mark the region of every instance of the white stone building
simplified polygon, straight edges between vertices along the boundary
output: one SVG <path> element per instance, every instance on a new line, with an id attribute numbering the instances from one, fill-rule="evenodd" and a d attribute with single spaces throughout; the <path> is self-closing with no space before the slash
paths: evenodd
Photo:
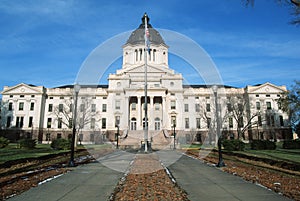
<path id="1" fill-rule="evenodd" d="M 212 90 L 212 86 L 200 85 L 183 85 L 183 75 L 174 72 L 168 65 L 168 47 L 158 32 L 148 23 L 150 35 L 151 50 L 145 53 L 144 41 L 145 25 L 142 19 L 142 24 L 133 32 L 123 47 L 123 64 L 121 69 L 108 77 L 108 85 L 82 85 L 79 93 L 78 110 L 79 139 L 86 143 L 96 143 L 105 140 L 114 140 L 118 125 L 123 138 L 122 144 L 139 143 L 143 138 L 143 131 L 145 124 L 144 102 L 145 102 L 144 77 L 145 67 L 144 54 L 148 52 L 147 61 L 147 75 L 148 87 L 147 94 L 149 139 L 158 144 L 173 133 L 173 126 L 175 121 L 176 125 L 177 140 L 183 143 L 190 142 L 200 142 L 209 136 L 214 140 L 215 110 L 215 95 Z M 54 88 L 48 88 L 21 83 L 11 87 L 5 86 L 2 92 L 1 127 L 3 134 L 11 138 L 17 138 L 21 135 L 30 135 L 40 141 L 46 142 L 58 137 L 69 137 L 71 133 L 73 105 L 74 100 L 73 84 Z M 285 138 L 290 137 L 290 128 L 288 122 L 288 116 L 280 110 L 277 101 L 283 92 L 287 92 L 285 86 L 276 86 L 270 83 L 255 86 L 247 86 L 243 88 L 238 88 L 226 86 L 219 86 L 217 103 L 221 106 L 219 110 L 222 133 L 227 137 L 234 135 L 236 138 L 239 129 L 245 139 L 268 138 Z M 242 112 L 238 120 L 234 114 L 236 104 Z M 129 136 L 136 138 L 135 142 L 126 140 Z"/>

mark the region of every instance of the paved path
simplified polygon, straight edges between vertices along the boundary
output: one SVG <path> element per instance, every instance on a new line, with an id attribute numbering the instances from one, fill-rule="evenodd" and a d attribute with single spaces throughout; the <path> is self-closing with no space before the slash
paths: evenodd
<path id="1" fill-rule="evenodd" d="M 216 201 L 220 200 L 225 201 L 234 201 L 238 200 L 249 201 L 260 201 L 264 200 L 281 201 L 287 201 L 290 200 L 271 191 L 251 183 L 247 182 L 236 176 L 223 172 L 215 167 L 211 167 L 198 160 L 189 157 L 175 151 L 160 151 L 156 153 L 159 159 L 169 169 L 179 185 L 182 188 L 188 193 L 188 196 L 191 201 Z M 85 165 L 79 166 L 72 171 L 58 178 L 30 190 L 18 196 L 13 197 L 8 201 L 97 201 L 106 201 L 109 197 L 120 179 L 128 169 L 136 154 L 121 151 L 117 151 L 102 158 L 99 161 Z"/>
<path id="2" fill-rule="evenodd" d="M 239 200 L 248 201 L 264 201 L 268 200 L 277 201 L 284 201 L 291 200 L 284 197 L 262 187 L 256 185 L 252 183 L 245 181 L 239 177 L 226 173 L 214 167 L 209 166 L 201 161 L 191 158 L 187 156 L 183 155 L 177 162 L 172 164 L 168 168 L 177 182 L 188 194 L 188 198 L 192 201 L 198 201 L 202 200 L 207 201 L 216 201 L 220 200 L 225 201 L 235 201 Z M 165 163 L 170 163 L 169 158 L 175 158 L 182 153 L 168 152 L 162 153 L 160 159 Z"/>
<path id="3" fill-rule="evenodd" d="M 25 192 L 18 196 L 10 198 L 9 201 L 97 201 L 106 201 L 112 193 L 117 183 L 124 174 L 123 172 L 119 172 L 112 169 L 117 169 L 126 171 L 133 159 L 134 155 L 129 153 L 119 151 L 121 152 L 115 152 L 99 159 L 99 161 L 77 167 L 72 171 L 58 178 Z M 107 164 L 110 168 L 106 167 Z"/>

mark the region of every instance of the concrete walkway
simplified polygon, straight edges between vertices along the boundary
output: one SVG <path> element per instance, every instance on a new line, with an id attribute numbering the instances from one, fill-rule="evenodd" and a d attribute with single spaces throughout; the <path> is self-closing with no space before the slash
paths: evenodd
<path id="1" fill-rule="evenodd" d="M 216 201 L 220 200 L 225 201 L 236 201 L 240 200 L 247 201 L 264 201 L 268 200 L 277 201 L 286 201 L 291 199 L 289 199 L 269 190 L 255 184 L 245 181 L 239 177 L 229 174 L 218 169 L 218 168 L 209 166 L 201 161 L 192 158 L 185 155 L 182 155 L 177 162 L 172 164 L 168 168 L 179 185 L 182 188 L 188 193 L 188 198 L 192 201 L 198 201 L 202 200 L 207 201 Z M 182 153 L 171 152 L 161 153 L 161 160 L 165 163 L 170 163 L 169 158 L 175 158 Z"/>
<path id="2" fill-rule="evenodd" d="M 178 184 L 182 188 L 188 193 L 188 198 L 192 201 L 197 201 L 201 200 L 208 201 L 219 201 L 217 200 L 228 201 L 242 200 L 249 201 L 261 201 L 265 200 L 280 201 L 287 201 L 288 199 L 269 190 L 251 183 L 247 182 L 236 176 L 224 172 L 214 167 L 209 166 L 198 160 L 186 156 L 179 152 L 173 151 L 160 151 L 155 153 L 158 155 L 159 160 L 168 168 Z M 108 200 L 118 182 L 128 169 L 136 154 L 121 151 L 117 151 L 102 158 L 96 162 L 80 166 L 76 168 L 72 171 L 58 178 L 32 189 L 18 196 L 13 197 L 8 201 L 95 201 L 104 201 Z"/>

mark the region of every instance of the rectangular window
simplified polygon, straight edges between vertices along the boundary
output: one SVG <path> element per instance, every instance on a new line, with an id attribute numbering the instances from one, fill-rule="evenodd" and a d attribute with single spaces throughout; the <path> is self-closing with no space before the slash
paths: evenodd
<path id="1" fill-rule="evenodd" d="M 102 118 L 102 129 L 106 129 L 106 118 Z"/>
<path id="2" fill-rule="evenodd" d="M 71 128 L 73 127 L 73 119 L 71 118 L 69 119 L 69 123 L 68 127 Z"/>
<path id="3" fill-rule="evenodd" d="M 199 129 L 201 128 L 201 123 L 199 122 L 201 122 L 200 119 L 201 118 L 196 118 L 196 128 Z"/>
<path id="4" fill-rule="evenodd" d="M 79 121 L 79 126 L 80 128 L 84 128 L 84 118 L 80 118 Z"/>
<path id="5" fill-rule="evenodd" d="M 34 103 L 32 101 L 30 105 L 30 110 L 33 111 L 34 109 Z"/>
<path id="6" fill-rule="evenodd" d="M 95 118 L 91 118 L 91 122 L 90 127 L 91 129 L 95 129 Z"/>
<path id="7" fill-rule="evenodd" d="M 119 126 L 120 124 L 120 116 L 115 116 L 115 127 Z"/>
<path id="8" fill-rule="evenodd" d="M 11 111 L 13 110 L 13 103 L 10 102 L 9 105 L 8 110 Z"/>
<path id="9" fill-rule="evenodd" d="M 92 104 L 91 106 L 91 110 L 92 112 L 96 112 L 96 104 Z"/>
<path id="10" fill-rule="evenodd" d="M 173 100 L 171 102 L 171 109 L 175 110 L 176 108 L 176 102 L 177 101 Z"/>
<path id="11" fill-rule="evenodd" d="M 159 103 L 155 103 L 155 109 L 156 111 L 160 110 L 160 104 Z"/>
<path id="12" fill-rule="evenodd" d="M 271 104 L 271 102 L 266 102 L 267 108 L 269 110 L 271 110 L 272 109 Z"/>
<path id="13" fill-rule="evenodd" d="M 136 110 L 136 103 L 134 102 L 130 105 L 132 106 L 132 110 Z"/>
<path id="14" fill-rule="evenodd" d="M 63 112 L 63 104 L 59 104 L 59 112 Z"/>
<path id="15" fill-rule="evenodd" d="M 258 123 L 257 121 L 258 125 L 258 126 L 262 126 L 262 119 L 260 115 L 258 115 Z"/>
<path id="16" fill-rule="evenodd" d="M 47 128 L 51 128 L 52 118 L 48 118 L 47 121 Z"/>
<path id="17" fill-rule="evenodd" d="M 85 110 L 85 104 L 81 104 L 80 107 L 80 112 L 84 112 Z"/>
<path id="18" fill-rule="evenodd" d="M 71 102 L 69 106 L 70 112 L 71 114 L 73 111 L 73 104 Z"/>
<path id="19" fill-rule="evenodd" d="M 61 129 L 62 127 L 62 118 L 58 118 L 58 128 Z"/>
<path id="20" fill-rule="evenodd" d="M 189 118 L 185 118 L 185 128 L 188 129 L 189 129 Z"/>
<path id="21" fill-rule="evenodd" d="M 240 129 L 241 128 L 245 126 L 244 125 L 243 117 L 240 117 L 238 121 L 238 125 Z"/>
<path id="22" fill-rule="evenodd" d="M 49 104 L 48 108 L 48 112 L 52 112 L 53 110 L 53 104 Z"/>
<path id="23" fill-rule="evenodd" d="M 23 128 L 24 122 L 24 117 L 20 117 L 20 128 Z"/>
<path id="24" fill-rule="evenodd" d="M 284 126 L 283 116 L 279 116 L 280 126 Z"/>
<path id="25" fill-rule="evenodd" d="M 24 109 L 24 102 L 20 102 L 19 105 L 19 111 L 23 111 Z"/>
<path id="26" fill-rule="evenodd" d="M 232 104 L 230 103 L 228 103 L 227 106 L 228 111 L 231 112 L 233 111 Z"/>
<path id="27" fill-rule="evenodd" d="M 211 124 L 211 118 L 207 118 L 207 128 L 210 128 Z"/>
<path id="28" fill-rule="evenodd" d="M 11 124 L 11 116 L 8 116 L 7 118 L 6 127 L 9 128 L 10 128 Z"/>
<path id="29" fill-rule="evenodd" d="M 29 128 L 33 126 L 33 117 L 31 116 L 30 115 L 29 120 L 28 126 Z"/>
<path id="30" fill-rule="evenodd" d="M 120 110 L 120 100 L 116 100 L 115 103 L 115 108 L 116 110 Z"/>
<path id="31" fill-rule="evenodd" d="M 20 117 L 17 117 L 16 120 L 16 128 L 18 128 L 20 123 Z"/>
<path id="32" fill-rule="evenodd" d="M 200 112 L 200 104 L 198 103 L 196 104 L 195 105 L 195 112 Z"/>
<path id="33" fill-rule="evenodd" d="M 206 111 L 209 112 L 211 111 L 210 104 L 208 102 L 206 105 Z"/>
<path id="34" fill-rule="evenodd" d="M 261 109 L 260 102 L 256 102 L 256 109 L 259 110 Z"/>
<path id="35" fill-rule="evenodd" d="M 230 116 L 228 120 L 229 122 L 229 128 L 233 128 L 233 118 L 231 117 Z"/>
<path id="36" fill-rule="evenodd" d="M 184 104 L 184 110 L 185 112 L 189 112 L 189 105 L 188 104 Z"/>
<path id="37" fill-rule="evenodd" d="M 270 116 L 271 126 L 273 126 L 274 128 L 275 124 L 275 119 L 274 115 L 272 115 Z"/>
<path id="38" fill-rule="evenodd" d="M 107 104 L 102 104 L 102 112 L 106 112 L 107 110 Z"/>

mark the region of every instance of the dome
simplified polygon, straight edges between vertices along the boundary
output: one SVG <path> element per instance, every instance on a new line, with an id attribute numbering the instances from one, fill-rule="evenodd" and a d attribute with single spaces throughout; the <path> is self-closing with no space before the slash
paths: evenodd
<path id="1" fill-rule="evenodd" d="M 149 31 L 150 45 L 152 44 L 159 45 L 166 45 L 163 39 L 157 30 L 154 29 L 151 24 L 149 24 L 150 19 L 146 13 L 145 13 L 142 18 L 142 24 L 134 31 L 131 34 L 125 45 L 129 44 L 131 45 L 144 44 L 145 42 L 144 36 L 145 34 L 145 19 L 147 16 L 147 26 Z"/>

